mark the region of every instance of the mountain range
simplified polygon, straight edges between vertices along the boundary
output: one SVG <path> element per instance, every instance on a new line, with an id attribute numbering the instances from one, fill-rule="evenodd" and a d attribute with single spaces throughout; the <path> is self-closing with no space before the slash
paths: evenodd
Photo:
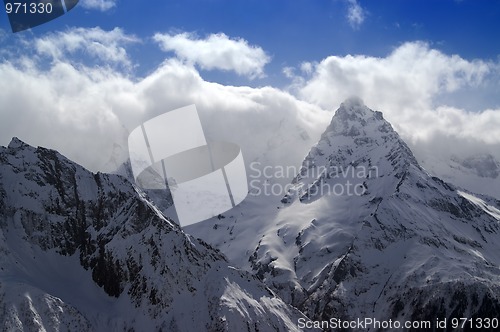
<path id="1" fill-rule="evenodd" d="M 0 147 L 0 330 L 54 331 L 156 330 L 161 331 L 293 331 L 306 330 L 299 322 L 374 318 L 381 321 L 432 321 L 457 318 L 500 318 L 500 204 L 498 198 L 477 194 L 440 179 L 421 166 L 407 145 L 380 112 L 370 110 L 359 98 L 350 98 L 339 107 L 321 138 L 310 150 L 290 183 L 279 179 L 286 165 L 251 178 L 249 196 L 232 210 L 211 219 L 182 228 L 175 223 L 170 196 L 151 191 L 144 191 L 130 181 L 126 165 L 116 174 L 92 173 L 53 150 L 29 146 L 15 137 L 7 147 Z M 498 178 L 498 162 L 486 155 L 454 160 L 457 169 L 487 179 Z"/>
<path id="2" fill-rule="evenodd" d="M 122 176 L 99 173 L 95 174 L 72 162 L 53 150 L 31 147 L 14 137 L 8 147 L 0 147 L 0 330 L 5 331 L 154 331 L 298 331 L 297 320 L 306 317 L 296 309 L 286 304 L 252 274 L 230 266 L 224 256 L 213 247 L 184 233 L 180 227 L 167 218 L 148 200 L 147 196 Z"/>

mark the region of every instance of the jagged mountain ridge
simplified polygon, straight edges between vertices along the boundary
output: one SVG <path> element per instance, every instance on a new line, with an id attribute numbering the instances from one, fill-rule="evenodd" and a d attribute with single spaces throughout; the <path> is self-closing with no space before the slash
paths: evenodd
<path id="1" fill-rule="evenodd" d="M 474 196 L 459 191 L 453 186 L 429 175 L 418 163 L 409 148 L 380 113 L 368 109 L 357 97 L 344 102 L 336 112 L 329 127 L 307 156 L 289 191 L 273 209 L 260 209 L 262 202 L 273 198 L 254 197 L 223 216 L 224 220 L 209 220 L 187 231 L 212 243 L 231 258 L 232 262 L 252 270 L 284 299 L 301 309 L 311 318 L 328 320 L 333 317 L 348 319 L 375 317 L 379 319 L 407 320 L 461 317 L 498 317 L 500 310 L 500 263 L 499 250 L 500 216 L 490 200 L 477 200 Z M 360 194 L 335 191 L 334 187 L 347 189 L 349 183 L 359 189 Z M 251 232 L 257 240 L 252 243 L 244 239 Z M 344 172 L 352 169 L 366 172 Z M 240 242 L 248 246 L 241 249 Z"/>
<path id="2" fill-rule="evenodd" d="M 32 147 L 14 138 L 7 148 L 0 148 L 0 330 L 95 331 L 121 330 L 208 331 L 257 330 L 280 331 L 297 330 L 297 320 L 302 314 L 282 301 L 251 274 L 229 267 L 223 255 L 208 245 L 187 235 L 175 224 L 161 214 L 142 192 L 121 176 L 90 172 L 52 150 Z"/>

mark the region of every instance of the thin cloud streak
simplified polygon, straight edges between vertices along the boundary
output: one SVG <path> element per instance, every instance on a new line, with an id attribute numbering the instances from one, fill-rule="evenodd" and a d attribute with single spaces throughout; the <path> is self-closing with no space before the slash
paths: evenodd
<path id="1" fill-rule="evenodd" d="M 79 4 L 80 3 L 82 7 L 89 9 L 97 10 L 102 11 L 102 12 L 107 11 L 115 7 L 118 1 L 119 0 L 80 0 Z"/>
<path id="2" fill-rule="evenodd" d="M 347 19 L 349 23 L 353 29 L 359 29 L 359 28 L 363 23 L 366 17 L 366 12 L 359 4 L 357 0 L 347 0 L 348 6 Z"/>

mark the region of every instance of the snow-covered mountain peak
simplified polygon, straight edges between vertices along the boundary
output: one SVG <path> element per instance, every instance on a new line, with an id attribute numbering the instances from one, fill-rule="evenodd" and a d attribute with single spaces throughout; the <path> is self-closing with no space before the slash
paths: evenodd
<path id="1" fill-rule="evenodd" d="M 360 98 L 352 97 L 342 103 L 335 113 L 329 126 L 326 130 L 325 134 L 341 135 L 348 136 L 357 136 L 371 134 L 362 129 L 372 123 L 380 122 L 379 125 L 387 124 L 383 122 L 383 117 L 381 112 L 373 111 L 366 106 Z M 391 126 L 379 128 L 384 131 L 392 131 L 392 127 Z"/>
<path id="2" fill-rule="evenodd" d="M 340 186 L 358 186 L 358 191 L 366 194 L 370 191 L 374 194 L 383 195 L 382 191 L 391 190 L 403 176 L 410 166 L 420 169 L 419 165 L 410 149 L 388 122 L 384 118 L 381 112 L 372 110 L 363 104 L 359 98 L 350 98 L 341 105 L 334 115 L 330 124 L 322 135 L 318 143 L 313 146 L 303 162 L 299 173 L 293 181 L 294 185 L 281 202 L 288 203 L 298 196 L 301 201 L 310 200 L 325 193 L 325 187 L 329 194 L 334 186 L 340 190 Z M 368 188 L 367 184 L 370 179 L 375 183 L 381 184 Z M 384 181 L 376 180 L 385 176 Z M 352 193 L 343 191 L 341 195 Z"/>
<path id="3" fill-rule="evenodd" d="M 292 294 L 290 300 L 311 315 L 324 317 L 333 312 L 340 316 L 361 317 L 371 312 L 387 318 L 416 317 L 433 317 L 433 302 L 420 297 L 419 292 L 427 294 L 445 294 L 450 291 L 462 294 L 465 299 L 460 303 L 446 303 L 443 315 L 450 315 L 457 306 L 465 306 L 475 297 L 486 293 L 484 303 L 491 300 L 495 306 L 499 303 L 496 283 L 500 278 L 500 269 L 489 267 L 499 263 L 496 240 L 500 230 L 496 209 L 483 200 L 461 194 L 451 185 L 426 173 L 419 165 L 410 149 L 378 111 L 374 112 L 357 100 L 350 99 L 340 106 L 322 137 L 305 158 L 300 173 L 294 180 L 294 185 L 282 201 L 285 205 L 275 217 L 275 228 L 268 228 L 250 259 L 258 274 L 281 293 Z M 489 275 L 482 284 L 470 279 L 470 266 L 476 266 L 479 272 L 473 272 L 479 278 Z M 483 304 L 469 306 L 467 315 L 482 314 Z M 403 292 L 414 299 L 414 305 L 398 300 Z M 492 165 L 488 158 L 468 163 Z M 461 283 L 472 285 L 466 292 Z M 436 295 L 439 300 L 445 301 L 446 295 Z M 393 293 L 389 289 L 403 289 Z"/>
<path id="4" fill-rule="evenodd" d="M 351 97 L 342 102 L 336 113 L 349 114 L 352 116 L 365 117 L 370 115 L 370 114 L 374 112 L 372 111 L 366 106 L 361 98 L 357 97 Z"/>
<path id="5" fill-rule="evenodd" d="M 367 108 L 363 101 L 360 97 L 356 96 L 352 96 L 343 101 L 340 106 L 340 109 L 348 109 L 346 110 L 353 109 L 365 109 Z"/>

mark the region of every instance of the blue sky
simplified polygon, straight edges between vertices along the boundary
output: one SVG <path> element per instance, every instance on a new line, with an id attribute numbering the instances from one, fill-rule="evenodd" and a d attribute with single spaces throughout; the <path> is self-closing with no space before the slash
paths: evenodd
<path id="1" fill-rule="evenodd" d="M 444 0 L 400 0 L 356 1 L 362 12 L 362 20 L 357 24 L 350 23 L 348 18 L 349 10 L 355 2 L 340 0 L 259 0 L 239 1 L 217 0 L 194 0 L 108 1 L 116 5 L 105 11 L 89 9 L 82 0 L 76 8 L 64 16 L 42 26 L 14 35 L 10 39 L 20 38 L 31 33 L 39 37 L 49 32 L 63 30 L 68 27 L 100 27 L 106 30 L 121 27 L 126 33 L 135 35 L 144 42 L 131 50 L 137 65 L 136 74 L 141 75 L 155 68 L 166 56 L 149 39 L 153 33 L 178 31 L 193 32 L 202 37 L 212 33 L 222 32 L 231 37 L 244 38 L 249 44 L 261 46 L 273 59 L 266 67 L 266 77 L 256 81 L 243 80 L 236 75 L 225 75 L 218 72 L 204 72 L 206 79 L 219 80 L 226 83 L 258 85 L 280 85 L 285 82 L 281 71 L 284 66 L 295 66 L 303 61 L 318 61 L 330 55 L 360 54 L 381 57 L 406 41 L 424 41 L 447 54 L 457 54 L 466 59 L 498 59 L 500 45 L 494 41 L 494 36 L 500 36 L 500 1 Z M 5 14 L 0 28 L 9 31 L 7 18 Z"/>
<path id="2" fill-rule="evenodd" d="M 500 25 L 500 1 L 452 0 L 268 0 L 231 1 L 227 0 L 162 0 L 140 1 L 112 0 L 81 0 L 75 8 L 62 17 L 30 30 L 12 34 L 6 13 L 0 19 L 0 143 L 5 146 L 14 135 L 33 144 L 58 149 L 72 159 L 96 171 L 112 158 L 115 144 L 125 147 L 127 134 L 142 122 L 164 112 L 193 103 L 205 114 L 207 131 L 227 132 L 226 140 L 238 141 L 253 158 L 270 146 L 285 148 L 286 152 L 276 152 L 276 156 L 294 155 L 285 163 L 296 165 L 321 134 L 341 102 L 352 95 L 360 96 L 370 108 L 380 110 L 412 147 L 437 156 L 485 151 L 500 157 Z M 285 145 L 283 135 L 298 137 L 294 144 Z M 236 114 L 246 120 L 243 128 L 236 119 Z M 309 137 L 310 141 L 302 142 L 299 137 Z"/>

